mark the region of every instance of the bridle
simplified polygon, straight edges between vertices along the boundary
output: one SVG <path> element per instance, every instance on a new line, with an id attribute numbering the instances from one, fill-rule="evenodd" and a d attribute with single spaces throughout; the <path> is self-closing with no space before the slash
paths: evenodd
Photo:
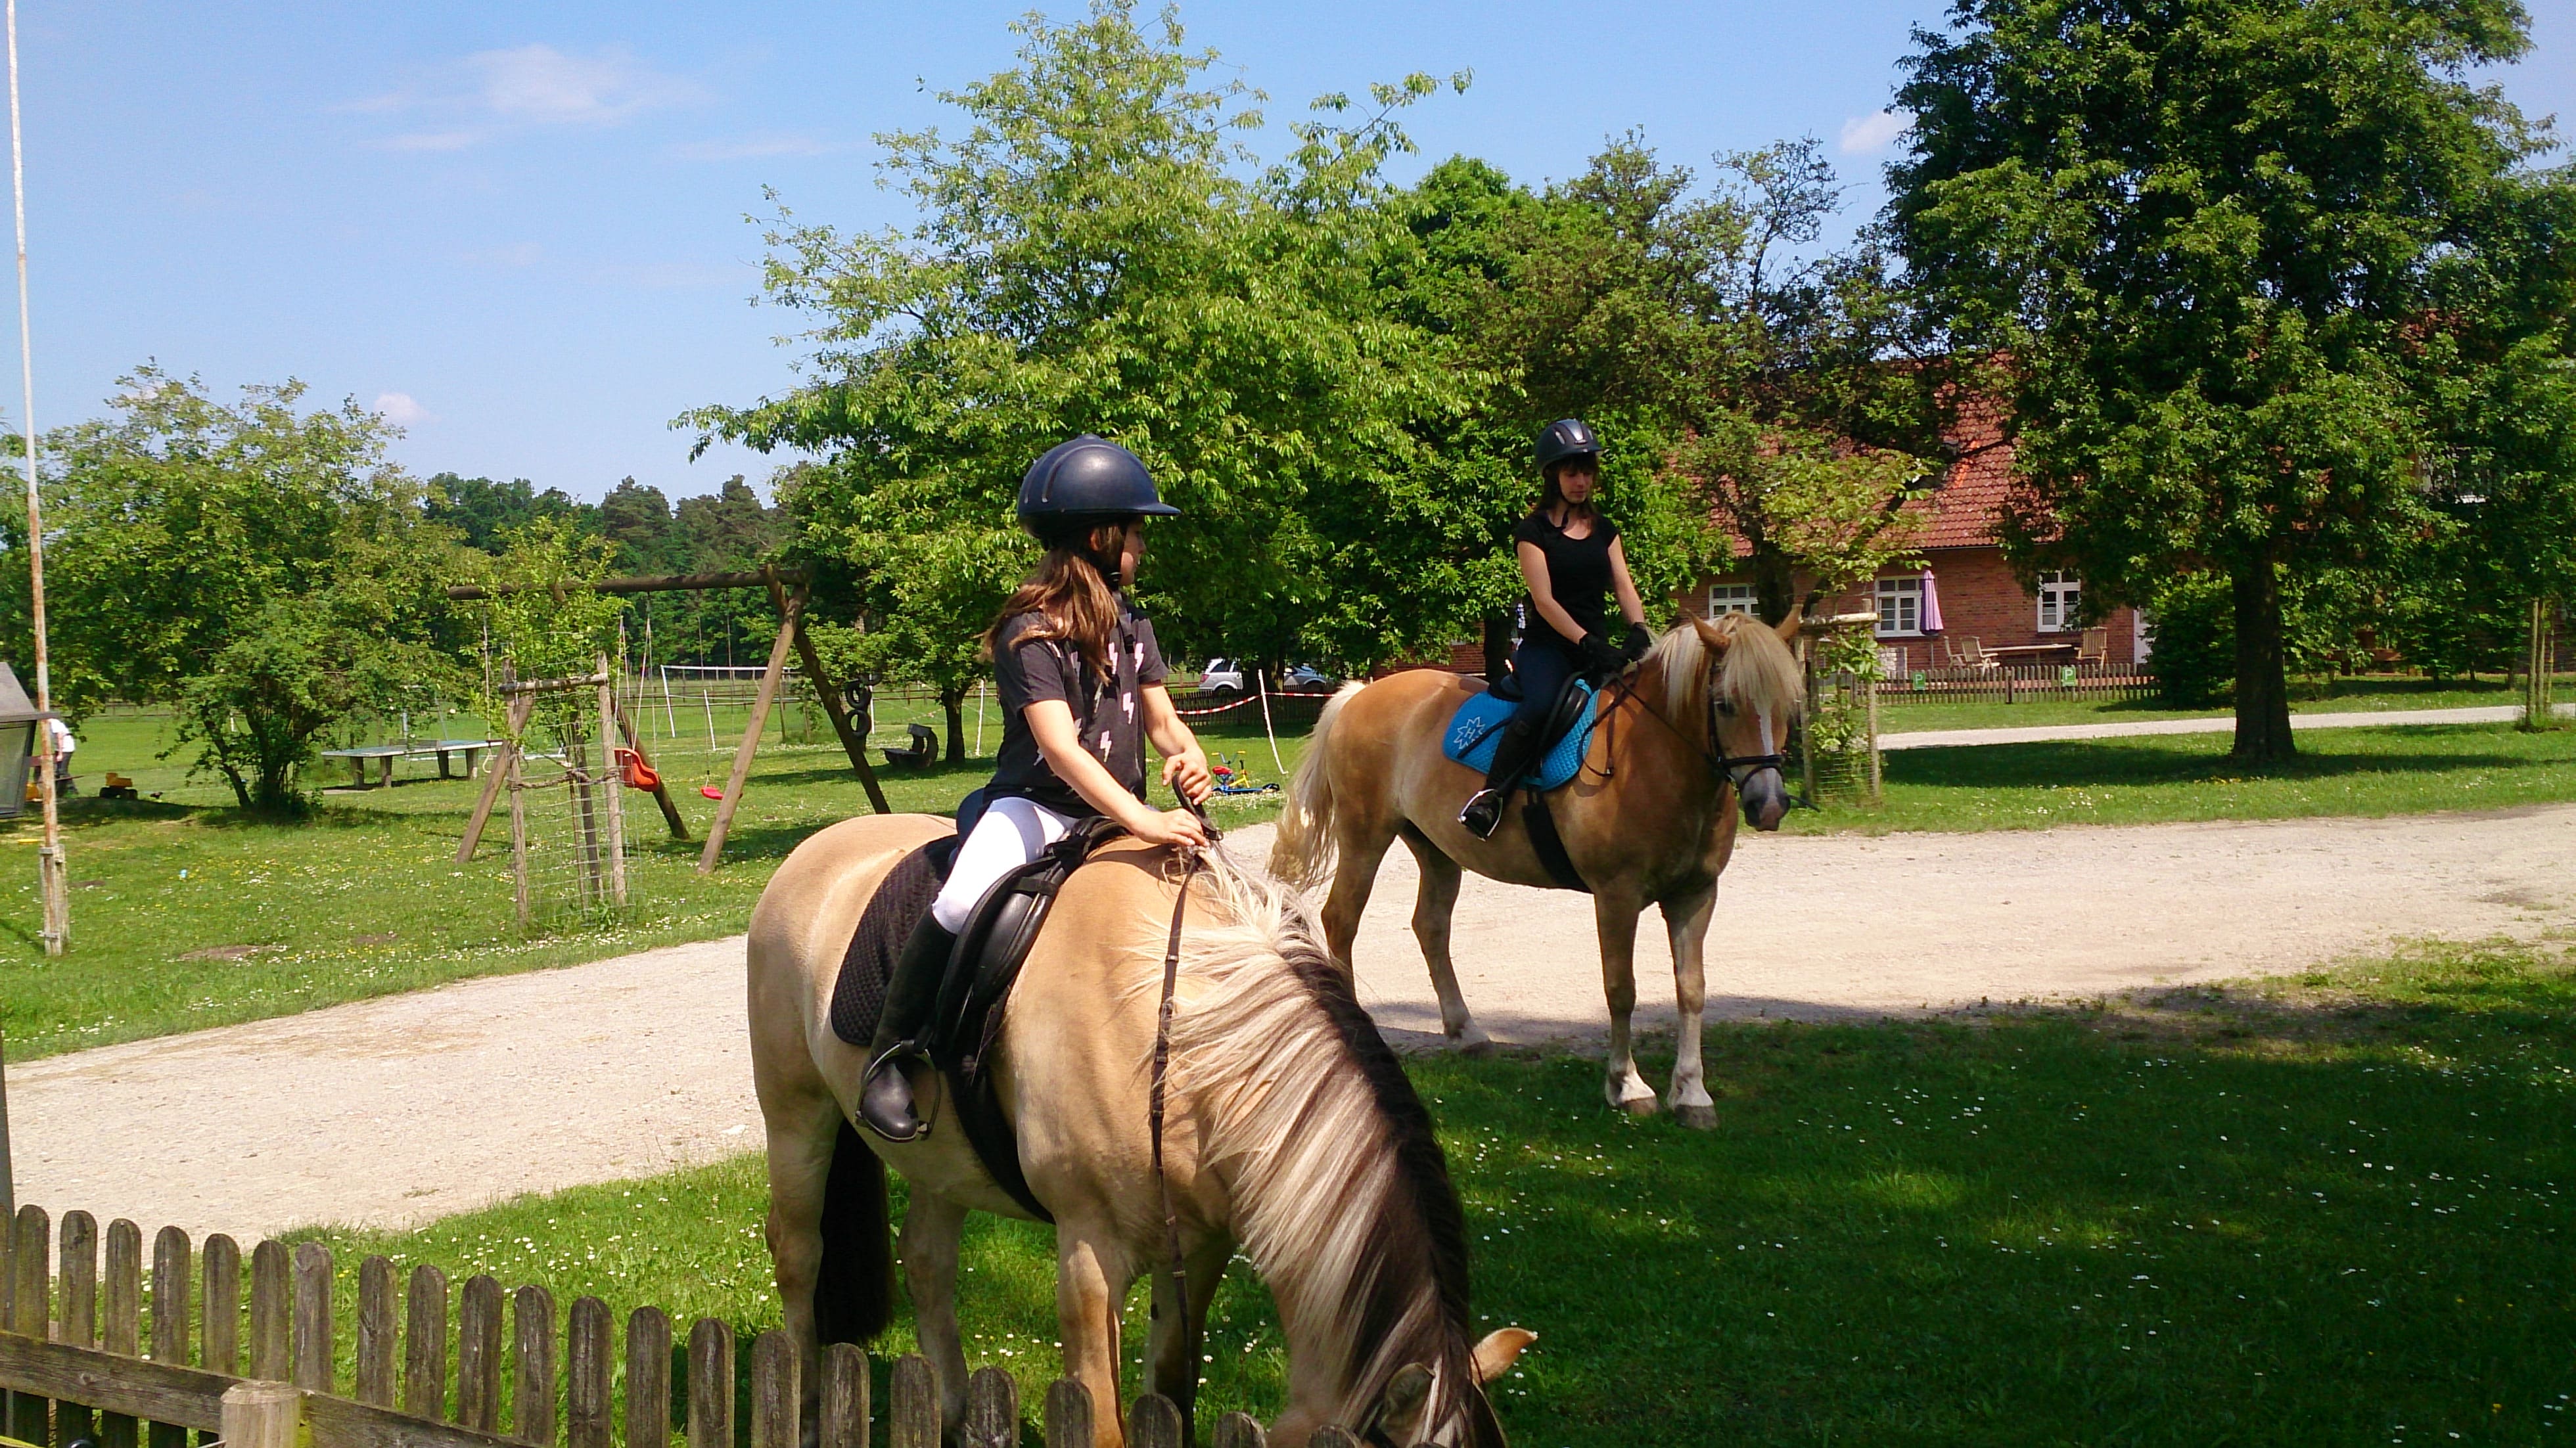
<path id="1" fill-rule="evenodd" d="M 1774 746 L 1771 722 L 1767 711 L 1756 711 L 1764 753 L 1739 755 L 1726 753 L 1720 719 L 1733 719 L 1736 707 L 1724 698 L 1715 675 L 1720 661 L 1705 658 L 1700 666 L 1705 677 L 1706 743 L 1697 742 L 1653 705 L 1631 679 L 1618 680 L 1622 700 L 1634 699 L 1640 709 L 1682 740 L 1695 746 L 1714 775 L 1737 792 L 1740 799 L 1746 782 L 1765 770 L 1778 774 L 1785 769 L 1785 755 Z M 1604 769 L 1601 774 L 1606 779 L 1611 771 Z"/>

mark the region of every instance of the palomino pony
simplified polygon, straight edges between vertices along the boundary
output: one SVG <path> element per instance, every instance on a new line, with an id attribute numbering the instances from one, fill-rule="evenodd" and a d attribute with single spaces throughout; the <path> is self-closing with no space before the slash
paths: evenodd
<path id="1" fill-rule="evenodd" d="M 1672 629 L 1625 679 L 1602 691 L 1599 722 L 1581 772 L 1548 800 L 1568 857 L 1593 896 L 1610 1025 L 1606 1094 L 1613 1107 L 1650 1115 L 1657 1099 L 1635 1066 L 1631 1042 L 1636 924 L 1648 902 L 1662 909 L 1674 961 L 1680 1027 L 1670 1104 L 1681 1121 L 1706 1128 L 1716 1122 L 1702 1067 L 1703 945 L 1717 889 L 1743 817 L 1765 832 L 1776 828 L 1787 804 L 1777 741 L 1802 702 L 1801 672 L 1785 642 L 1797 633 L 1795 616 L 1774 630 L 1740 613 Z M 1429 964 L 1448 1039 L 1471 1049 L 1487 1044 L 1459 992 L 1449 950 L 1450 920 L 1465 869 L 1514 884 L 1554 885 L 1514 807 L 1490 840 L 1475 839 L 1455 819 L 1481 777 L 1442 756 L 1442 737 L 1456 707 L 1478 687 L 1445 671 L 1418 670 L 1343 689 L 1323 710 L 1279 821 L 1271 866 L 1281 876 L 1308 886 L 1333 872 L 1322 921 L 1331 955 L 1347 971 L 1354 938 L 1384 852 L 1401 837 L 1420 863 L 1420 892 L 1411 925 Z"/>
<path id="2" fill-rule="evenodd" d="M 1324 950 L 1295 893 L 1214 853 L 1191 881 L 1170 1045 L 1163 1167 L 1180 1237 L 1188 1310 L 1174 1311 L 1165 1200 L 1150 1157 L 1148 1092 L 1166 942 L 1183 876 L 1176 853 L 1128 841 L 1071 875 L 1006 1007 L 994 1069 L 1030 1189 L 1056 1221 L 1063 1367 L 1092 1393 L 1098 1448 L 1124 1444 L 1118 1394 L 1121 1307 L 1139 1275 L 1155 1278 L 1149 1384 L 1188 1410 L 1195 1397 L 1206 1309 L 1238 1244 L 1272 1291 L 1289 1346 L 1289 1406 L 1271 1441 L 1301 1446 L 1320 1425 L 1341 1424 L 1379 1444 L 1500 1448 L 1504 1438 L 1482 1388 L 1531 1338 L 1516 1328 L 1470 1339 L 1464 1221 L 1425 1108 Z M 872 816 L 837 824 L 806 840 L 775 873 L 753 915 L 748 940 L 749 1013 L 755 1082 L 765 1121 L 771 1206 L 766 1229 L 786 1325 L 804 1351 L 810 1424 L 818 1337 L 861 1342 L 884 1329 L 892 1306 L 884 1166 L 901 1170 L 911 1187 L 900 1246 L 921 1349 L 934 1368 L 951 1432 L 961 1420 L 966 1372 L 953 1297 L 965 1211 L 1028 1216 L 985 1172 L 949 1112 L 945 1082 L 925 1075 L 919 1104 L 933 1131 L 910 1144 L 888 1144 L 851 1128 L 866 1051 L 839 1040 L 828 1019 L 841 959 L 868 901 L 901 856 L 950 828 L 932 816 Z"/>

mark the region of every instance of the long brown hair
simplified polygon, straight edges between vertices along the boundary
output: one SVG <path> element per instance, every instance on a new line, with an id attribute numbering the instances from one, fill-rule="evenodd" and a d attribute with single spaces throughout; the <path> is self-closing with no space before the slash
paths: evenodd
<path id="1" fill-rule="evenodd" d="M 1578 518 L 1599 518 L 1596 501 L 1600 489 L 1598 456 L 1590 458 L 1575 457 L 1562 460 L 1545 468 L 1542 494 L 1532 511 L 1534 515 L 1552 515 L 1560 505 L 1566 510 L 1565 524 L 1569 525 Z M 1578 465 L 1595 477 L 1593 497 L 1578 505 L 1565 498 L 1560 485 L 1560 473 Z"/>
<path id="2" fill-rule="evenodd" d="M 1100 678 L 1112 677 L 1110 646 L 1121 612 L 1114 582 L 1105 577 L 1098 560 L 1107 557 L 1116 568 L 1130 519 L 1102 520 L 1047 537 L 1048 549 L 1038 564 L 1008 599 L 983 637 L 984 652 L 990 657 L 1004 621 L 1021 614 L 1035 614 L 1039 622 L 1020 635 L 1021 640 L 1068 640 Z"/>

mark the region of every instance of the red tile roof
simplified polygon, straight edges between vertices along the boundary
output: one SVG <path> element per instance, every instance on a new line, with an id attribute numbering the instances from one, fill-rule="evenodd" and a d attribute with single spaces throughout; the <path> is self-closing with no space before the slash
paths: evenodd
<path id="1" fill-rule="evenodd" d="M 2003 400 L 1983 397 L 1962 407 L 1957 423 L 1947 440 L 1958 453 L 1939 489 L 1908 507 L 1932 514 L 1923 546 L 1931 550 L 1995 545 L 1998 514 L 2011 485 L 2015 449 L 2003 430 Z"/>

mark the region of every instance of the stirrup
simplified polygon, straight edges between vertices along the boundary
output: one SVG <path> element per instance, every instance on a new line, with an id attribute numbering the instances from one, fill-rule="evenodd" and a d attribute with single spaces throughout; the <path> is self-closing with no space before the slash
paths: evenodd
<path id="1" fill-rule="evenodd" d="M 886 1141 L 901 1144 L 919 1139 L 929 1132 L 931 1126 L 917 1117 L 911 1086 L 902 1068 L 903 1059 L 922 1055 L 918 1043 L 908 1040 L 896 1043 L 873 1060 L 862 1077 L 858 1115 L 862 1123 Z"/>
<path id="2" fill-rule="evenodd" d="M 1487 787 L 1480 790 L 1469 799 L 1459 812 L 1457 822 L 1477 839 L 1489 839 L 1499 828 L 1511 790 L 1503 787 Z"/>

